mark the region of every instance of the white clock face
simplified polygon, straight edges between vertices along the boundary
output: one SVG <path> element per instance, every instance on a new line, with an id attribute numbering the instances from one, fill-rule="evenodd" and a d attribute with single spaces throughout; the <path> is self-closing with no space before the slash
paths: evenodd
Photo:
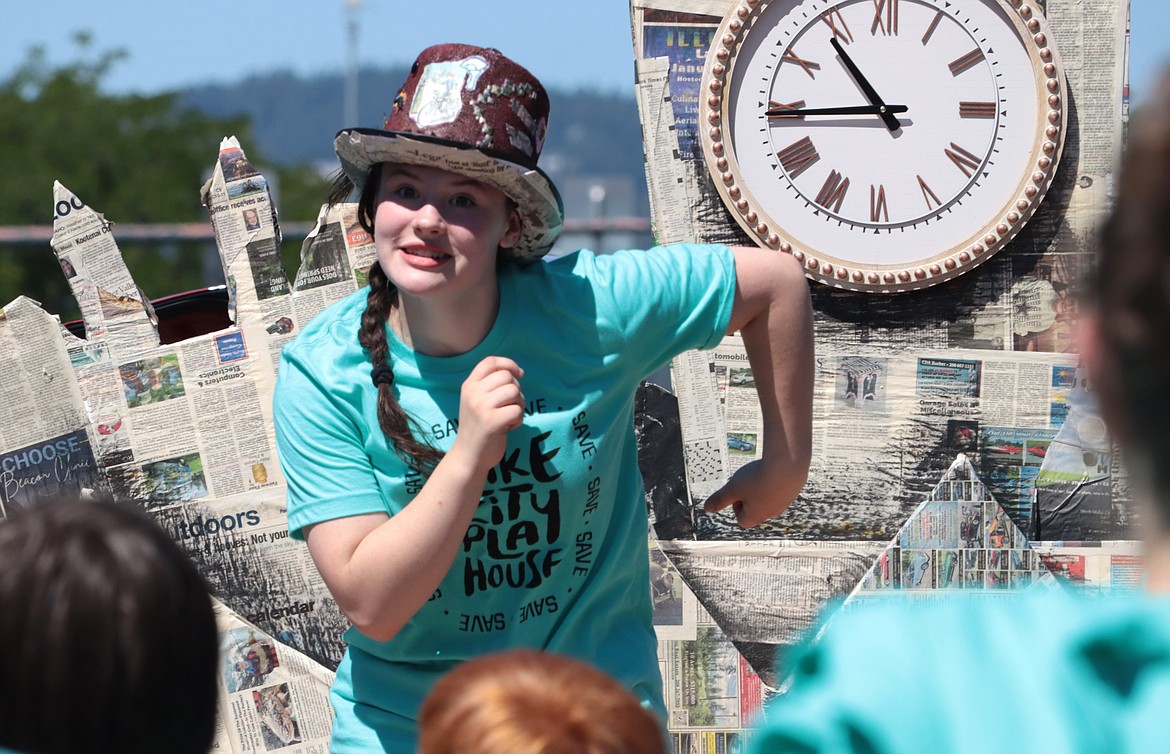
<path id="1" fill-rule="evenodd" d="M 1038 11 L 1020 11 L 996 0 L 746 0 L 724 21 L 722 59 L 712 57 L 704 81 L 712 95 L 711 131 L 704 142 L 709 162 L 732 213 L 760 243 L 794 252 L 815 279 L 859 290 L 903 290 L 937 283 L 975 265 L 1016 234 L 1048 186 L 1063 140 L 1062 84 Z"/>

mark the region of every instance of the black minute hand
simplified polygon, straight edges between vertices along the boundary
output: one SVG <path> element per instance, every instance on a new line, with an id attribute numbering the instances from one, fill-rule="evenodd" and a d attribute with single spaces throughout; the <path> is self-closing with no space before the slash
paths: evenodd
<path id="1" fill-rule="evenodd" d="M 886 113 L 903 113 L 908 111 L 908 107 L 904 105 L 863 105 L 861 106 L 827 107 L 819 108 L 791 108 L 785 107 L 770 109 L 765 112 L 765 116 L 769 118 L 798 118 L 810 115 L 882 115 Z"/>
<path id="2" fill-rule="evenodd" d="M 834 35 L 829 40 L 840 56 L 850 73 L 872 105 L 885 109 L 877 113 L 891 132 L 898 130 L 902 126 L 898 120 L 885 104 L 849 56 Z"/>

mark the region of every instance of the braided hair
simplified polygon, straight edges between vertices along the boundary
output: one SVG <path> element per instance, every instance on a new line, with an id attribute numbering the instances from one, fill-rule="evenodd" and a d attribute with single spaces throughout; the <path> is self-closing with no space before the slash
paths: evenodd
<path id="1" fill-rule="evenodd" d="M 419 473 L 428 474 L 445 455 L 432 445 L 419 439 L 418 424 L 401 406 L 393 389 L 393 370 L 389 356 L 389 346 L 386 333 L 386 324 L 391 308 L 397 297 L 397 292 L 376 259 L 368 270 L 369 292 L 358 335 L 360 344 L 369 353 L 373 367 L 370 375 L 378 392 L 377 413 L 379 426 L 400 458 Z M 381 182 L 382 164 L 377 164 L 372 167 L 361 193 L 358 204 L 358 220 L 362 227 L 373 236 L 374 201 Z M 353 185 L 343 174 L 334 184 L 329 196 L 331 204 L 342 200 L 353 190 Z"/>

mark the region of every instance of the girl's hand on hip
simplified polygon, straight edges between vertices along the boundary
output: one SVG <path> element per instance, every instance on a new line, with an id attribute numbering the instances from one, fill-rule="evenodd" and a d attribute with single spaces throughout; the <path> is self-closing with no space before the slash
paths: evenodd
<path id="1" fill-rule="evenodd" d="M 515 362 L 507 357 L 490 356 L 479 362 L 462 385 L 459 418 L 459 431 L 451 451 L 466 457 L 477 468 L 485 473 L 500 461 L 506 449 L 508 431 L 519 427 L 523 421 L 524 399 L 519 383 L 524 371 Z"/>

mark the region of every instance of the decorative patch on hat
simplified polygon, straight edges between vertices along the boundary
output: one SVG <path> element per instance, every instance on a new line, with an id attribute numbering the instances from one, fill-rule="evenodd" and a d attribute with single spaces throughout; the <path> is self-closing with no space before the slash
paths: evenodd
<path id="1" fill-rule="evenodd" d="M 429 63 L 423 71 L 411 105 L 410 115 L 420 128 L 425 128 L 452 122 L 458 117 L 463 107 L 462 90 L 473 91 L 482 75 L 490 65 L 482 56 L 472 56 L 461 60 Z"/>
<path id="2" fill-rule="evenodd" d="M 534 132 L 534 136 L 536 153 L 538 154 L 542 152 L 547 130 L 547 118 L 542 118 L 536 125 Z"/>
<path id="3" fill-rule="evenodd" d="M 530 157 L 534 157 L 534 148 L 532 140 L 529 135 L 511 124 L 506 124 L 506 126 L 509 142 L 512 147 Z"/>
<path id="4" fill-rule="evenodd" d="M 537 96 L 537 90 L 531 84 L 520 82 L 506 81 L 501 84 L 487 86 L 474 103 L 475 118 L 481 128 L 481 137 L 476 146 L 483 148 L 502 148 L 495 140 L 495 129 L 489 117 L 488 109 L 500 98 L 511 98 L 510 108 L 521 125 L 504 122 L 505 133 L 509 146 L 535 160 L 543 145 L 545 118 L 537 123 L 523 100 L 534 101 Z M 499 118 L 506 111 L 496 110 L 495 117 Z"/>
<path id="5" fill-rule="evenodd" d="M 513 126 L 509 126 L 508 131 L 509 140 L 512 146 L 531 157 L 538 155 L 542 146 L 543 134 L 542 123 L 537 123 L 529 110 L 520 99 L 512 100 L 512 110 L 528 132 L 526 134 Z"/>
<path id="6" fill-rule="evenodd" d="M 512 101 L 512 109 L 524 126 L 531 132 L 535 124 L 533 116 L 519 99 Z"/>

